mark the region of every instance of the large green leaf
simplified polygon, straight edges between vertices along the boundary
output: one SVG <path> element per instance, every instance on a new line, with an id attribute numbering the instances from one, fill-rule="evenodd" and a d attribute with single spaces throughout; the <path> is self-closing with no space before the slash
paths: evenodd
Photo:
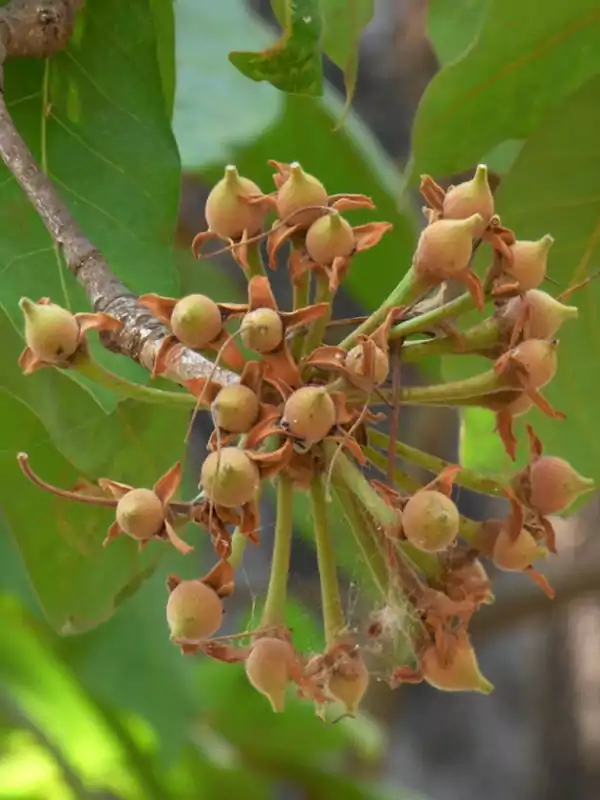
<path id="1" fill-rule="evenodd" d="M 135 290 L 172 294 L 177 291 L 176 272 L 172 263 L 172 242 L 177 212 L 179 189 L 179 159 L 168 117 L 158 59 L 155 23 L 150 0 L 88 2 L 78 18 L 76 29 L 67 49 L 44 61 L 16 60 L 7 64 L 5 79 L 6 100 L 18 128 L 90 240 L 104 252 L 115 273 Z M 3 232 L 0 244 L 0 290 L 3 306 L 16 325 L 22 325 L 17 304 L 20 295 L 51 297 L 55 302 L 85 308 L 83 294 L 65 268 L 48 235 L 20 188 L 2 167 L 0 178 L 0 223 Z M 134 372 L 134 363 L 112 358 L 118 368 Z"/>
<path id="2" fill-rule="evenodd" d="M 490 4 L 490 0 L 428 0 L 428 34 L 434 46 L 436 54 L 441 64 L 444 65 L 457 59 L 474 42 L 481 28 L 485 14 Z"/>
<path id="3" fill-rule="evenodd" d="M 550 254 L 549 274 L 564 288 L 597 271 L 600 261 L 600 196 L 597 191 L 600 178 L 600 141 L 596 132 L 600 129 L 600 77 L 589 82 L 560 107 L 544 119 L 537 132 L 528 140 L 497 194 L 497 208 L 504 221 L 516 231 L 519 238 L 536 238 L 550 232 L 556 240 Z M 598 317 L 600 298 L 600 282 L 594 281 L 571 298 L 580 308 L 579 321 L 566 323 L 560 332 L 558 376 L 543 391 L 553 405 L 567 415 L 567 421 L 552 420 L 535 410 L 527 416 L 549 451 L 568 459 L 583 473 L 600 481 L 600 446 L 597 435 L 596 400 L 600 392 L 600 339 Z M 463 375 L 467 359 L 453 358 L 445 365 L 447 377 Z M 493 470 L 504 466 L 497 457 L 489 460 L 488 467 Z M 467 424 L 464 435 L 475 437 L 478 433 Z"/>
<path id="4" fill-rule="evenodd" d="M 411 176 L 414 180 L 423 172 L 441 175 L 466 169 L 503 140 L 525 138 L 536 128 L 545 114 L 600 70 L 600 11 L 596 0 L 573 0 L 567 3 L 548 3 L 543 0 L 492 0 L 477 42 L 461 59 L 447 66 L 430 83 L 420 103 L 413 129 L 413 160 Z"/>
<path id="5" fill-rule="evenodd" d="M 155 26 L 158 58 L 167 115 L 168 119 L 172 118 L 174 104 L 176 84 L 175 28 L 174 0 L 151 0 L 151 5 L 155 18 Z"/>
<path id="6" fill-rule="evenodd" d="M 117 604 L 138 586 L 164 550 L 162 544 L 153 545 L 141 556 L 135 544 L 123 537 L 104 550 L 101 543 L 112 518 L 110 511 L 62 500 L 35 487 L 21 474 L 16 461 L 16 452 L 29 452 L 32 467 L 46 480 L 62 487 L 71 487 L 81 475 L 60 454 L 37 419 L 29 409 L 4 390 L 0 394 L 0 418 L 4 421 L 0 457 L 0 499 L 3 515 L 17 543 L 39 602 L 55 628 L 65 634 L 85 630 L 108 618 L 114 611 Z M 104 475 L 140 486 L 150 486 L 176 459 L 185 430 L 186 418 L 180 413 L 126 401 L 111 415 L 92 420 L 80 433 L 85 436 L 86 459 L 90 464 L 97 455 L 96 469 L 87 475 L 94 478 Z"/>

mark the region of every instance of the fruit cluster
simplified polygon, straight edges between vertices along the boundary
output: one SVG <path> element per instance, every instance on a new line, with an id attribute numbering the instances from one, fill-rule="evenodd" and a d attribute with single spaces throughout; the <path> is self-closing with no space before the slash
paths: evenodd
<path id="1" fill-rule="evenodd" d="M 321 182 L 297 164 L 272 163 L 276 190 L 268 195 L 230 165 L 205 202 L 208 230 L 195 238 L 192 249 L 198 258 L 206 241 L 221 239 L 248 278 L 247 303 L 220 303 L 197 293 L 177 300 L 147 293 L 138 300 L 169 328 L 154 364 L 154 376 L 166 372 L 189 347 L 231 370 L 228 384 L 205 377 L 186 381 L 191 404 L 209 411 L 215 426 L 199 478 L 200 495 L 190 502 L 175 502 L 181 471 L 177 463 L 151 489 L 131 487 L 106 478 L 98 481 L 101 499 L 50 487 L 34 475 L 24 454 L 18 456 L 24 472 L 40 486 L 75 500 L 114 506 L 116 516 L 104 543 L 124 534 L 145 546 L 152 540 L 171 542 L 183 555 L 192 549 L 175 531 L 190 522 L 208 531 L 218 560 L 208 574 L 193 581 L 170 576 L 166 615 L 172 640 L 185 654 L 201 652 L 225 662 L 244 662 L 250 683 L 281 711 L 290 684 L 320 708 L 336 700 L 353 715 L 367 688 L 374 661 L 388 647 L 403 653 L 386 673 L 391 685 L 422 679 L 443 690 L 491 691 L 491 684 L 481 675 L 467 629 L 472 616 L 494 596 L 482 559 L 490 559 L 499 569 L 525 572 L 551 597 L 553 591 L 534 563 L 557 547 L 549 515 L 562 511 L 593 485 L 562 459 L 545 455 L 532 426 L 527 426 L 530 454 L 529 465 L 504 483 L 463 471 L 385 436 L 373 423 L 389 416 L 391 430 L 403 404 L 474 405 L 493 410 L 507 454 L 515 460 L 517 442 L 512 421 L 534 406 L 557 420 L 565 418 L 539 393 L 557 370 L 557 330 L 578 311 L 541 290 L 553 237 L 521 242 L 497 217 L 485 166 L 478 166 L 473 179 L 445 191 L 426 175 L 421 181 L 427 224 L 420 235 L 411 266 L 395 290 L 372 315 L 360 320 L 331 322 L 332 299 L 359 252 L 375 246 L 392 225 L 382 221 L 353 226 L 342 214 L 375 207 L 369 197 L 355 194 L 329 195 Z M 83 338 L 86 329 L 112 330 L 121 323 L 104 314 L 71 314 L 46 300 L 22 299 L 27 346 L 19 361 L 26 374 L 46 366 L 79 370 L 98 380 L 105 374 L 93 361 Z M 298 653 L 286 623 L 285 605 L 295 491 L 310 495 L 321 588 L 326 650 L 316 654 Z M 224 599 L 232 594 L 243 544 L 259 542 L 259 492 L 272 480 L 277 486 L 277 520 L 270 580 L 260 626 L 256 630 L 219 638 Z M 378 601 L 364 629 L 349 628 L 340 598 L 328 503 L 332 493 L 340 505 L 378 591 Z M 472 378 L 438 385 L 404 388 L 396 381 L 398 364 L 445 353 L 478 355 L 489 368 Z M 461 516 L 451 496 L 454 482 L 507 498 L 507 517 L 478 524 Z M 293 293 L 293 310 L 280 311 L 267 278 L 285 252 Z M 427 486 L 419 486 L 396 464 L 397 456 L 430 469 L 433 479 Z M 438 289 L 449 281 L 463 283 L 468 292 L 447 303 Z M 475 253 L 491 250 L 491 263 L 482 279 L 474 269 Z M 473 308 L 488 314 L 472 327 L 456 327 L 462 316 Z M 349 333 L 334 345 L 323 340 L 345 324 Z M 379 467 L 386 479 L 367 480 L 365 465 Z"/>

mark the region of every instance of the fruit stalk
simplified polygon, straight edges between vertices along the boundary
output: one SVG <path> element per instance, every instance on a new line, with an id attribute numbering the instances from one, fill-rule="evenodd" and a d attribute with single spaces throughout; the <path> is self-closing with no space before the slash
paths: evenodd
<path id="1" fill-rule="evenodd" d="M 262 618 L 262 626 L 266 628 L 284 624 L 288 577 L 290 562 L 293 522 L 293 485 L 289 477 L 284 473 L 280 473 L 277 480 L 277 511 L 270 576 Z"/>
<path id="2" fill-rule="evenodd" d="M 131 382 L 112 372 L 93 359 L 89 354 L 79 354 L 73 361 L 72 368 L 82 375 L 95 383 L 111 390 L 125 397 L 147 403 L 163 405 L 176 405 L 194 409 L 197 402 L 196 398 L 189 393 L 167 391 Z"/>
<path id="3" fill-rule="evenodd" d="M 400 441 L 396 441 L 394 448 L 397 456 L 417 466 L 425 469 L 437 475 L 449 466 L 449 462 L 406 444 Z M 464 468 L 453 477 L 456 484 L 480 493 L 496 496 L 503 496 L 503 487 L 502 483 L 479 474 L 473 470 Z M 375 446 L 387 449 L 389 445 L 389 437 L 385 434 L 374 429 L 369 432 L 369 442 Z M 377 454 L 377 459 L 373 462 L 376 466 L 385 470 L 387 462 L 386 456 L 370 449 L 369 456 Z"/>
<path id="4" fill-rule="evenodd" d="M 412 266 L 405 274 L 401 281 L 382 304 L 360 325 L 353 331 L 340 343 L 340 347 L 347 349 L 351 348 L 356 342 L 358 336 L 370 334 L 384 322 L 390 310 L 395 307 L 409 304 L 419 297 L 427 287 L 417 280 Z"/>
<path id="5" fill-rule="evenodd" d="M 335 554 L 327 513 L 327 503 L 323 476 L 317 474 L 312 478 L 310 486 L 310 495 L 314 527 L 318 567 L 321 589 L 322 611 L 326 648 L 329 649 L 339 642 L 345 631 L 346 627 L 340 595 Z"/>
<path id="6" fill-rule="evenodd" d="M 449 318 L 456 318 L 474 309 L 475 305 L 472 297 L 468 292 L 450 301 L 405 321 L 399 323 L 393 327 L 388 338 L 393 340 L 422 332 Z"/>

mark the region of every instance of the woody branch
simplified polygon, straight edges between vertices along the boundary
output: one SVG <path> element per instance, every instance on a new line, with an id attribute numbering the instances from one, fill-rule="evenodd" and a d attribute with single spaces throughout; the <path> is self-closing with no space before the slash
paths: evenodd
<path id="1" fill-rule="evenodd" d="M 54 241 L 62 251 L 67 267 L 82 285 L 95 311 L 107 313 L 119 319 L 123 325 L 119 331 L 101 335 L 103 344 L 109 349 L 134 359 L 151 372 L 159 347 L 169 331 L 144 308 L 138 304 L 136 296 L 114 275 L 103 255 L 86 237 L 66 205 L 59 196 L 51 181 L 36 162 L 30 150 L 15 126 L 4 99 L 4 64 L 7 59 L 20 57 L 47 58 L 67 45 L 82 0 L 11 0 L 0 12 L 0 156 L 27 196 Z M 192 378 L 205 377 L 213 373 L 213 378 L 223 384 L 237 382 L 237 376 L 229 371 L 218 368 L 200 354 L 181 346 L 173 350 L 164 376 L 180 384 Z"/>

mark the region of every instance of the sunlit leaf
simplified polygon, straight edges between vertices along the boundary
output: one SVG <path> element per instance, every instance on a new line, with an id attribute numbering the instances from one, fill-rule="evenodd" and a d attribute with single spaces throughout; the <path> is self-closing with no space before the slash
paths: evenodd
<path id="1" fill-rule="evenodd" d="M 285 19 L 282 36 L 274 45 L 259 53 L 232 51 L 228 56 L 232 64 L 247 77 L 257 82 L 267 81 L 277 88 L 288 93 L 315 96 L 322 95 L 322 53 L 321 48 L 322 18 L 318 0 L 285 0 Z"/>
<path id="2" fill-rule="evenodd" d="M 458 60 L 445 67 L 430 83 L 420 103 L 413 129 L 413 159 L 411 177 L 415 182 L 423 172 L 440 176 L 466 169 L 504 140 L 525 138 L 536 128 L 546 113 L 600 70 L 600 14 L 596 0 L 574 0 L 568 3 L 548 3 L 543 0 L 492 0 L 476 43 Z"/>

